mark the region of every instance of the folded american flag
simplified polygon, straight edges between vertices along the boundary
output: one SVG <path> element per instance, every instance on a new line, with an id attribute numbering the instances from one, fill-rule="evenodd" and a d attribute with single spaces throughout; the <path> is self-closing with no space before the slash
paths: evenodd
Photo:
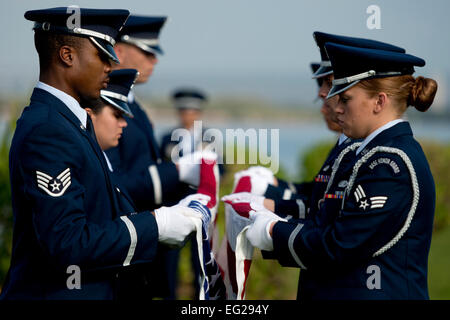
<path id="1" fill-rule="evenodd" d="M 202 272 L 200 278 L 201 284 L 200 300 L 214 300 L 225 299 L 226 296 L 225 287 L 221 277 L 220 271 L 212 253 L 208 235 L 208 228 L 211 217 L 210 209 L 199 201 L 193 200 L 187 206 L 202 214 L 202 219 L 201 230 L 197 230 L 196 238 L 198 247 L 199 260 Z"/>
<path id="2" fill-rule="evenodd" d="M 227 291 L 227 299 L 232 300 L 243 300 L 245 297 L 245 290 L 248 276 L 252 260 L 253 252 L 253 248 L 246 238 L 245 233 L 251 222 L 248 215 L 241 214 L 235 210 L 231 204 L 225 203 L 226 225 L 226 234 L 223 239 L 221 248 L 218 255 L 218 259 Z M 252 192 L 251 178 L 248 176 L 241 176 L 236 183 L 232 193 L 245 192 Z"/>
<path id="3" fill-rule="evenodd" d="M 200 170 L 200 182 L 197 193 L 209 196 L 210 200 L 205 204 L 194 200 L 190 202 L 188 206 L 194 209 L 202 214 L 202 223 L 201 238 L 197 229 L 197 241 L 199 256 L 199 260 L 203 274 L 201 278 L 201 291 L 200 298 L 207 300 L 219 300 L 226 299 L 226 291 L 219 267 L 215 260 L 213 250 L 211 250 L 217 242 L 218 236 L 218 232 L 216 224 L 218 203 L 217 199 L 218 195 L 219 177 L 218 167 L 215 160 L 206 159 L 202 159 Z"/>

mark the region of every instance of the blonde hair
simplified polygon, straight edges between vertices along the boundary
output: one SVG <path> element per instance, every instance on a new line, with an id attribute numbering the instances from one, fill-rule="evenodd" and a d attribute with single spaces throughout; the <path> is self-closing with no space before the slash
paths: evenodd
<path id="1" fill-rule="evenodd" d="M 427 111 L 433 102 L 438 86 L 436 81 L 432 79 L 420 76 L 416 78 L 410 75 L 398 76 L 363 80 L 357 84 L 359 86 L 365 90 L 371 96 L 377 95 L 380 92 L 385 92 L 398 108 L 400 113 L 403 114 L 408 106 L 414 106 L 419 111 L 423 112 Z"/>

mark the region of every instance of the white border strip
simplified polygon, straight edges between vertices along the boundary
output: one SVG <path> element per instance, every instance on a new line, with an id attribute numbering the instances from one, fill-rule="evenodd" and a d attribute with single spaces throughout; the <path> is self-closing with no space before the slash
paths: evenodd
<path id="1" fill-rule="evenodd" d="M 147 39 L 143 38 L 132 37 L 128 35 L 123 35 L 121 38 L 122 41 L 126 42 L 128 41 L 132 43 L 137 42 L 143 43 L 144 44 L 148 46 L 156 46 L 160 44 L 160 42 L 158 38 Z"/>
<path id="2" fill-rule="evenodd" d="M 77 34 L 81 34 L 98 38 L 102 39 L 108 42 L 113 46 L 114 46 L 116 42 L 114 38 L 106 34 L 87 29 L 79 28 L 75 28 L 71 30 Z"/>
<path id="3" fill-rule="evenodd" d="M 369 70 L 369 71 L 358 74 L 352 76 L 344 77 L 345 78 L 334 79 L 332 82 L 333 86 L 338 85 L 350 83 L 354 81 L 365 79 L 376 75 L 379 76 L 390 76 L 401 75 L 401 72 L 394 71 L 392 72 L 377 72 L 374 70 Z"/>
<path id="4" fill-rule="evenodd" d="M 131 239 L 129 248 L 126 259 L 123 263 L 123 266 L 127 266 L 131 264 L 130 263 L 134 255 L 135 250 L 137 243 L 137 233 L 135 228 L 133 224 L 129 218 L 125 216 L 121 216 L 120 218 L 125 224 L 126 225 L 130 235 L 130 239 Z"/>
<path id="5" fill-rule="evenodd" d="M 301 269 L 305 269 L 306 271 L 306 268 L 301 261 L 298 256 L 293 247 L 294 241 L 297 235 L 303 227 L 305 225 L 301 224 L 298 224 L 289 237 L 288 243 L 288 247 L 290 251 L 292 256 Z"/>
<path id="6" fill-rule="evenodd" d="M 289 189 L 285 189 L 282 197 L 283 200 L 290 200 L 292 195 L 292 191 Z"/>
<path id="7" fill-rule="evenodd" d="M 162 203 L 162 190 L 160 177 L 156 165 L 152 165 L 150 166 L 149 167 L 149 173 L 152 181 L 154 193 L 154 197 L 155 203 L 156 204 L 158 205 Z"/>
<path id="8" fill-rule="evenodd" d="M 288 186 L 290 190 L 291 190 L 293 194 L 296 194 L 297 193 L 297 189 L 296 188 L 292 182 L 288 182 Z"/>
<path id="9" fill-rule="evenodd" d="M 122 101 L 126 103 L 128 103 L 128 99 L 127 96 L 107 90 L 100 90 L 100 94 L 108 97 L 115 98 Z"/>
<path id="10" fill-rule="evenodd" d="M 299 218 L 301 219 L 305 219 L 306 217 L 306 210 L 304 202 L 300 199 L 297 199 L 296 201 L 299 211 Z"/>

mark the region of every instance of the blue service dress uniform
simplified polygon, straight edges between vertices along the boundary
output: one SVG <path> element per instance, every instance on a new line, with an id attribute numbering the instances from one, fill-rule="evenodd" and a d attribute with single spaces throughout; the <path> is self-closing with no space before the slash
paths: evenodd
<path id="1" fill-rule="evenodd" d="M 136 206 L 139 210 L 146 210 L 158 208 L 164 203 L 172 199 L 173 190 L 180 185 L 178 172 L 174 163 L 162 161 L 158 145 L 154 137 L 153 126 L 145 112 L 135 100 L 128 105 L 135 118 L 127 119 L 128 126 L 124 130 L 118 146 L 105 151 L 111 162 L 114 172 L 123 187 L 127 190 Z"/>
<path id="2" fill-rule="evenodd" d="M 137 300 L 141 301 L 146 300 L 148 301 L 158 295 L 158 289 L 155 285 L 155 283 L 149 283 L 148 272 L 157 272 L 158 268 L 154 265 L 158 263 L 159 255 L 157 250 L 154 258 L 151 263 L 143 263 L 130 265 L 122 270 L 117 274 L 116 289 L 116 300 L 123 301 Z M 111 180 L 117 196 L 119 208 L 122 216 L 126 216 L 135 212 L 138 212 L 131 197 L 121 185 L 114 175 L 111 175 Z M 110 172 L 113 172 L 112 166 L 111 168 Z"/>
<path id="3" fill-rule="evenodd" d="M 432 232 L 435 204 L 435 187 L 428 163 L 420 146 L 414 139 L 408 122 L 400 122 L 380 133 L 364 147 L 354 160 L 343 166 L 328 192 L 333 195 L 337 191 L 343 191 L 343 198 L 339 206 L 335 205 L 334 199 L 326 199 L 317 215 L 322 219 L 300 219 L 277 223 L 273 230 L 274 254 L 282 265 L 301 267 L 298 298 L 303 300 L 312 299 L 428 299 L 427 280 L 427 264 Z"/>
<path id="4" fill-rule="evenodd" d="M 31 97 L 31 103 L 24 110 L 18 121 L 10 152 L 10 172 L 14 218 L 13 245 L 11 264 L 2 292 L 2 299 L 115 299 L 117 275 L 126 266 L 151 262 L 154 258 L 158 241 L 158 231 L 155 219 L 150 212 L 132 213 L 120 216 L 118 199 L 112 184 L 104 157 L 89 127 L 91 123 L 88 116 L 87 129 L 62 100 L 42 89 L 35 88 Z M 67 267 L 77 265 L 81 271 L 81 289 L 69 289 L 66 282 L 68 278 Z"/>
<path id="5" fill-rule="evenodd" d="M 108 157 L 114 170 L 113 174 L 114 178 L 122 187 L 132 200 L 138 211 L 155 209 L 165 205 L 173 205 L 181 199 L 179 189 L 185 189 L 187 185 L 179 181 L 178 171 L 174 163 L 162 160 L 153 130 L 153 126 L 147 115 L 137 102 L 133 99 L 128 105 L 135 118 L 127 119 L 128 125 L 123 131 L 118 147 L 112 148 L 106 151 Z M 175 299 L 175 278 L 178 255 L 178 249 L 171 250 L 159 245 L 155 259 L 156 263 L 149 266 L 138 266 L 139 272 L 123 272 L 122 279 L 124 279 L 122 287 L 127 288 L 119 295 L 126 299 L 140 299 L 156 297 Z"/>

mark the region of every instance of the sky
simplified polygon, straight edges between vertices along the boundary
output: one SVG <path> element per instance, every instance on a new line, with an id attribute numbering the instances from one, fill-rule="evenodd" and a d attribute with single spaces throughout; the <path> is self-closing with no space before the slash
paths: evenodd
<path id="1" fill-rule="evenodd" d="M 125 2 L 116 0 L 62 1 L 46 0 L 3 1 L 0 5 L 0 28 L 2 36 L 0 55 L 0 94 L 29 93 L 38 78 L 38 60 L 33 44 L 32 22 L 25 20 L 23 16 L 26 10 L 73 5 L 94 8 L 125 8 L 136 14 L 147 15 L 167 15 L 169 19 L 161 33 L 161 44 L 166 54 L 160 58 L 154 75 L 148 83 L 140 86 L 137 91 L 154 97 L 167 95 L 175 86 L 186 85 L 199 87 L 215 95 L 233 95 L 256 96 L 288 103 L 312 101 L 315 83 L 310 76 L 309 62 L 320 60 L 319 52 L 312 38 L 312 32 L 317 31 L 381 40 L 403 47 L 410 53 L 426 60 L 426 66 L 418 69 L 416 74 L 433 77 L 443 84 L 440 99 L 448 100 L 447 93 L 450 86 L 450 38 L 447 34 L 450 30 L 450 1 L 444 0 L 423 1 L 415 0 L 376 1 L 356 0 L 183 0 L 129 0 Z M 371 4 L 380 8 L 380 29 L 369 29 L 366 22 L 372 14 L 365 12 Z"/>

